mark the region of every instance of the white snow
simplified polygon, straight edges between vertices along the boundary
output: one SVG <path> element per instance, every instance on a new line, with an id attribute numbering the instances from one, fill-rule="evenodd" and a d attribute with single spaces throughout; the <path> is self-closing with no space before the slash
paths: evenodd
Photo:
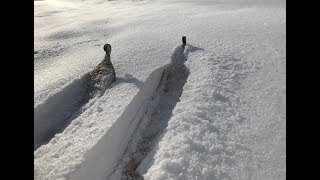
<path id="1" fill-rule="evenodd" d="M 211 55 L 203 52 L 195 52 L 190 55 L 186 64 L 190 70 L 190 74 L 184 87 L 180 101 L 175 107 L 172 118 L 170 119 L 159 145 L 154 147 L 153 153 L 148 156 L 139 168 L 140 174 L 145 174 L 144 179 L 262 179 L 283 179 L 285 175 L 285 130 L 285 118 L 278 115 L 285 111 L 284 107 L 279 108 L 274 101 L 286 102 L 278 94 L 281 89 L 282 82 L 271 83 L 267 89 L 274 89 L 261 97 L 261 85 L 255 84 L 258 90 L 252 89 L 243 92 L 243 88 L 252 87 L 246 83 L 246 79 L 254 78 L 259 72 L 244 59 L 238 59 L 232 56 Z M 255 109 L 258 104 L 265 109 L 250 112 Z M 267 102 L 265 98 L 272 99 Z"/>
<path id="2" fill-rule="evenodd" d="M 159 131 L 141 160 L 137 172 L 146 179 L 286 179 L 286 63 L 286 0 L 263 0 L 259 1 L 247 0 L 200 0 L 196 1 L 184 0 L 109 1 L 103 0 L 83 1 L 73 0 L 45 0 L 35 2 L 35 41 L 34 80 L 35 138 L 34 165 L 35 179 L 106 179 L 120 176 L 126 163 L 130 158 L 130 153 L 139 152 L 136 148 L 140 137 L 152 130 Z M 155 119 L 151 112 L 162 113 L 161 99 L 166 97 L 159 89 L 163 71 L 169 68 L 170 62 L 182 65 L 184 56 L 179 49 L 182 36 L 187 36 L 186 63 L 189 73 L 180 98 L 172 109 L 172 115 L 167 119 L 167 125 L 159 127 L 148 123 Z M 103 46 L 106 42 L 112 45 L 111 60 L 116 71 L 117 79 L 102 96 L 86 99 L 86 75 L 103 60 L 104 55 Z"/>

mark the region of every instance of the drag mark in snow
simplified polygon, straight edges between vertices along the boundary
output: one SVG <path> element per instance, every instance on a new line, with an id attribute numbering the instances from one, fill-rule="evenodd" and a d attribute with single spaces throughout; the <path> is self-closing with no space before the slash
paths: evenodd
<path id="1" fill-rule="evenodd" d="M 157 138 L 159 133 L 166 127 L 168 122 L 172 115 L 172 111 L 179 100 L 185 83 L 189 74 L 188 70 L 184 65 L 178 69 L 175 69 L 171 64 L 168 69 L 164 71 L 162 79 L 154 97 L 154 101 L 157 105 L 149 107 L 141 123 L 145 124 L 148 123 L 144 129 L 138 136 L 139 141 L 134 151 L 130 152 L 129 159 L 130 159 L 126 164 L 123 170 L 123 175 L 122 179 L 136 179 L 141 178 L 140 174 L 136 170 L 136 169 L 154 145 L 153 144 L 154 140 Z M 147 121 L 149 122 L 142 122 Z"/>
<path id="2" fill-rule="evenodd" d="M 117 171 L 120 175 L 117 179 L 121 178 L 123 169 L 128 161 L 123 158 L 125 154 L 135 153 L 142 156 L 135 160 L 138 164 L 145 158 L 152 146 L 152 143 L 157 144 L 156 140 L 159 135 L 166 126 L 171 116 L 173 110 L 180 97 L 183 86 L 189 74 L 188 69 L 183 65 L 186 59 L 185 52 L 180 46 L 174 50 L 172 57 L 172 63 L 159 68 L 152 72 L 146 81 L 142 84 L 136 83 L 139 87 L 139 91 L 130 103 L 99 141 L 84 155 L 84 161 L 70 172 L 60 172 L 56 174 L 47 175 L 53 177 L 60 176 L 68 177 L 68 179 L 105 179 L 111 176 Z M 36 119 L 39 121 L 44 121 L 37 125 L 41 128 L 34 128 L 39 130 L 44 129 L 42 133 L 52 132 L 51 136 L 46 136 L 49 140 L 54 134 L 53 130 L 61 131 L 65 128 L 59 129 L 54 129 L 68 126 L 72 120 L 88 108 L 87 106 L 97 99 L 101 93 L 96 93 L 95 97 L 91 100 L 90 89 L 92 85 L 86 83 L 91 82 L 88 74 L 62 89 L 57 98 L 51 98 L 52 103 L 46 102 L 42 114 L 36 113 L 43 118 Z M 62 106 L 66 106 L 63 102 L 67 100 L 68 103 L 75 102 L 74 104 L 69 104 L 71 108 L 78 107 L 81 109 L 75 109 L 70 118 L 61 119 L 62 115 L 69 112 Z M 45 121 L 49 118 L 53 118 L 52 122 L 57 121 L 55 126 L 48 126 Z M 89 101 L 84 107 L 79 97 L 88 97 Z M 75 98 L 75 101 L 70 101 L 70 99 Z M 148 131 L 145 127 L 153 130 Z M 138 143 L 138 147 L 133 145 Z M 38 173 L 37 177 L 42 177 Z M 137 137 L 141 137 L 141 141 Z M 54 168 L 59 169 L 59 167 Z"/>
<path id="3" fill-rule="evenodd" d="M 81 77 L 73 81 L 69 84 L 62 88 L 62 90 L 48 98 L 44 103 L 40 104 L 34 108 L 34 150 L 51 140 L 54 136 L 56 134 L 63 131 L 69 124 L 83 112 L 89 107 L 85 105 L 91 100 L 95 101 L 96 97 L 100 97 L 109 86 L 106 84 L 98 84 L 91 79 L 90 73 L 86 73 Z"/>
<path id="4" fill-rule="evenodd" d="M 80 78 L 75 80 L 66 86 L 60 91 L 47 99 L 45 102 L 39 105 L 34 108 L 34 149 L 36 149 L 41 145 L 47 142 L 57 133 L 64 129 L 68 125 L 71 120 L 75 118 L 76 112 L 80 109 L 82 105 L 86 103 L 89 99 L 90 79 L 89 74 L 86 74 Z"/>
<path id="5" fill-rule="evenodd" d="M 137 169 L 140 164 L 156 144 L 160 134 L 166 127 L 168 122 L 172 116 L 172 112 L 182 93 L 184 84 L 185 84 L 189 75 L 189 71 L 184 64 L 186 60 L 186 52 L 182 46 L 178 46 L 174 51 L 171 58 L 172 62 L 164 71 L 160 82 L 153 96 L 152 101 L 141 119 L 137 129 L 134 134 L 128 146 L 122 161 L 115 170 L 110 178 L 113 179 L 134 179 L 140 179 L 142 178 Z M 198 50 L 193 47 L 189 45 L 189 50 Z"/>

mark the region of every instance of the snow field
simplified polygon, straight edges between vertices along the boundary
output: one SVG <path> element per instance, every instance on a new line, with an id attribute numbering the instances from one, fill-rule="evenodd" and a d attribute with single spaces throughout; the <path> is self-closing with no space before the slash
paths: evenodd
<path id="1" fill-rule="evenodd" d="M 50 0 L 35 3 L 35 111 L 43 105 L 41 117 L 49 117 L 59 122 L 66 115 L 72 114 L 71 118 L 67 118 L 65 127 L 58 125 L 46 125 L 45 120 L 40 120 L 39 127 L 63 127 L 62 129 L 52 132 L 49 139 L 34 152 L 35 179 L 71 179 L 79 177 L 90 179 L 108 179 L 109 175 L 116 174 L 122 176 L 123 168 L 132 157 L 142 161 L 134 172 L 147 179 L 285 179 L 286 166 L 285 133 L 286 121 L 285 112 L 286 80 L 285 71 L 286 57 L 285 52 L 286 18 L 285 1 L 210 0 L 108 1 L 84 1 Z M 190 52 L 185 66 L 191 71 L 179 101 L 172 111 L 173 115 L 164 129 L 159 131 L 152 144 L 142 143 L 147 153 L 140 153 L 136 147 L 140 148 L 139 137 L 149 137 L 143 127 L 151 126 L 153 110 L 162 107 L 158 102 L 163 96 L 157 93 L 159 98 L 145 88 L 161 89 L 159 83 L 163 71 L 170 60 L 170 49 L 180 43 L 181 36 L 187 36 L 187 43 L 204 49 L 194 52 Z M 116 82 L 99 97 L 91 99 L 86 104 L 79 98 L 86 94 L 83 85 L 75 83 L 102 61 L 102 45 L 109 42 L 113 48 L 111 58 L 117 73 Z M 50 97 L 66 97 L 75 100 L 57 108 L 54 104 L 61 104 L 68 99 Z M 137 98 L 139 92 L 143 90 L 149 95 L 149 99 Z M 67 96 L 69 91 L 73 91 L 80 96 Z M 153 77 L 155 85 L 149 82 Z"/>

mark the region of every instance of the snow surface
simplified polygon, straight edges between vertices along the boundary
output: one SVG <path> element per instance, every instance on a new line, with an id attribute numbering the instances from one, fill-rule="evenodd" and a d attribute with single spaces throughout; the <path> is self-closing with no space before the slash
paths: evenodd
<path id="1" fill-rule="evenodd" d="M 116 1 L 95 0 L 91 1 L 67 0 L 34 1 L 35 7 L 34 91 L 35 127 L 34 175 L 35 179 L 106 179 L 120 176 L 131 152 L 137 152 L 136 147 L 140 136 L 153 129 L 159 131 L 148 151 L 136 166 L 136 172 L 146 179 L 286 179 L 286 76 L 286 2 L 282 0 L 259 1 L 247 0 L 202 0 Z M 169 68 L 171 60 L 181 60 L 185 57 L 189 74 L 178 101 L 173 101 L 175 105 L 165 127 L 158 127 L 148 123 L 153 111 L 162 113 L 159 99 L 166 98 L 158 90 L 161 86 L 163 72 Z M 111 60 L 116 71 L 117 79 L 102 96 L 87 98 L 86 77 L 104 58 L 103 46 L 106 42 L 112 45 Z M 177 47 L 181 42 L 181 36 L 186 36 L 188 44 L 185 55 L 181 55 Z"/>
<path id="2" fill-rule="evenodd" d="M 144 174 L 144 179 L 265 179 L 281 179 L 285 177 L 285 153 L 283 145 L 285 144 L 284 117 L 278 117 L 284 107 L 279 107 L 260 100 L 261 96 L 277 101 L 282 101 L 277 92 L 270 93 L 271 89 L 277 89 L 280 84 L 274 83 L 268 88 L 269 93 L 262 93 L 259 83 L 254 84 L 258 86 L 250 91 L 243 91 L 246 85 L 245 81 L 249 75 L 258 73 L 247 61 L 229 56 L 210 55 L 202 52 L 192 54 L 185 63 L 190 70 L 190 74 L 184 87 L 182 95 L 173 112 L 173 117 L 169 120 L 168 124 L 158 145 L 154 147 L 153 154 L 149 154 L 139 168 L 140 174 Z M 251 113 L 252 109 L 256 109 L 257 103 L 265 109 Z M 249 103 L 245 97 L 250 98 Z"/>

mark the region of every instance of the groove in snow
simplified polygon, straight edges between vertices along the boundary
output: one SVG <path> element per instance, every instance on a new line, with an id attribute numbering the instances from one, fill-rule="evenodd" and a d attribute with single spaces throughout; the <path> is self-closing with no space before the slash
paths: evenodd
<path id="1" fill-rule="evenodd" d="M 149 153 L 158 141 L 161 133 L 166 127 L 168 122 L 172 116 L 172 112 L 182 93 L 184 84 L 185 84 L 189 75 L 189 71 L 184 64 L 187 53 L 182 46 L 178 46 L 174 51 L 171 58 L 172 63 L 165 69 L 158 87 L 153 96 L 153 99 L 148 108 L 141 119 L 138 127 L 129 143 L 122 160 L 108 179 L 144 179 L 139 173 L 138 168 L 140 164 Z M 187 50 L 198 50 L 200 49 L 188 45 Z"/>
<path id="2" fill-rule="evenodd" d="M 176 78 L 169 72 L 175 69 L 185 68 L 184 65 L 185 58 L 183 49 L 179 46 L 172 55 L 172 63 L 175 66 L 166 65 L 153 71 L 144 83 L 140 90 L 134 97 L 127 106 L 116 119 L 110 119 L 110 122 L 112 122 L 98 140 L 89 146 L 87 150 L 79 152 L 74 152 L 77 156 L 73 161 L 74 163 L 65 164 L 62 157 L 64 153 L 60 152 L 60 156 L 53 160 L 50 155 L 40 155 L 45 149 L 37 153 L 37 158 L 35 162 L 35 179 L 49 179 L 66 178 L 71 180 L 74 179 L 85 179 L 105 179 L 114 173 L 128 148 L 128 145 L 132 140 L 136 132 L 140 132 L 137 128 L 147 121 L 142 121 L 142 120 L 150 106 L 156 106 L 156 103 L 152 102 L 156 99 L 155 93 L 157 89 L 166 88 L 159 82 L 168 75 L 169 80 L 166 84 L 170 84 L 170 75 L 179 80 L 178 75 Z M 73 144 L 69 145 L 73 147 L 68 147 L 65 153 L 70 153 L 69 149 L 74 149 Z M 177 102 L 177 100 L 173 100 L 173 104 Z M 78 146 L 79 143 L 75 143 L 74 146 Z M 59 166 L 62 162 L 64 166 Z M 167 111 L 169 115 L 171 110 Z M 183 73 L 181 75 L 186 78 L 186 75 L 182 75 Z M 166 73 L 162 73 L 167 69 Z M 184 79 L 180 82 L 184 83 Z M 170 86 L 168 86 L 170 92 Z M 180 95 L 176 95 L 177 98 Z"/>
<path id="3" fill-rule="evenodd" d="M 123 169 L 122 175 L 122 179 L 137 179 L 142 178 L 138 171 L 135 171 L 139 165 L 154 145 L 159 133 L 166 127 L 168 122 L 172 115 L 172 111 L 179 100 L 185 83 L 189 74 L 188 69 L 184 66 L 178 69 L 174 69 L 172 65 L 166 70 L 165 70 L 159 87 L 156 93 L 154 102 L 156 105 L 149 107 L 141 123 L 142 126 L 144 126 L 142 131 L 138 136 L 137 134 L 133 141 L 138 141 L 138 143 L 134 142 L 131 143 L 135 144 L 130 146 L 137 146 L 134 148 L 129 150 L 130 154 L 127 155 L 128 161 Z"/>
<path id="4" fill-rule="evenodd" d="M 90 101 L 102 96 L 106 89 L 109 88 L 110 83 L 100 83 L 103 82 L 108 81 L 109 74 L 102 74 L 101 82 L 95 82 L 91 77 L 90 73 L 86 73 L 81 77 L 73 81 L 64 87 L 62 90 L 50 97 L 43 103 L 39 105 L 34 108 L 34 151 L 43 144 L 45 144 L 53 138 L 55 134 L 61 132 L 76 118 L 83 112 L 89 107 L 83 106 Z"/>

